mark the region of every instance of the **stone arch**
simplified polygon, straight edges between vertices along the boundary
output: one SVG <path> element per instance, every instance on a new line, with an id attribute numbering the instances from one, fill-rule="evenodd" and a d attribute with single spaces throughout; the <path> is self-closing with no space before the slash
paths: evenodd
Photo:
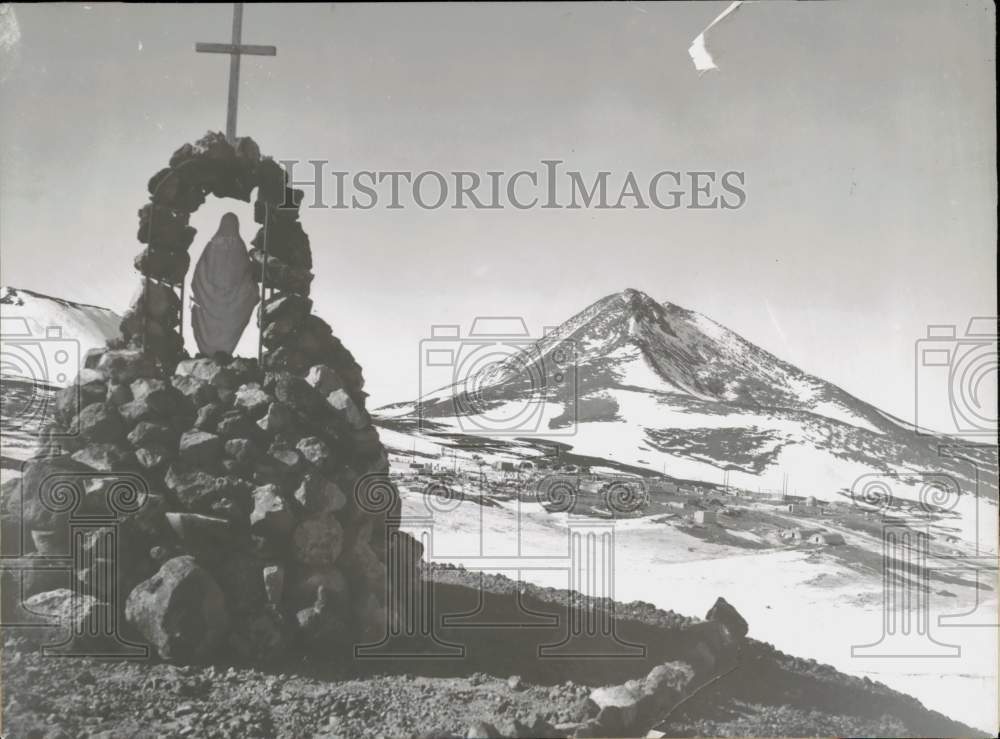
<path id="1" fill-rule="evenodd" d="M 261 359 L 265 369 L 282 369 L 304 375 L 311 366 L 325 364 L 337 370 L 351 394 L 362 397 L 361 369 L 324 320 L 312 314 L 311 286 L 313 279 L 310 241 L 298 218 L 303 191 L 291 188 L 284 169 L 271 158 L 261 155 L 258 145 L 249 137 L 239 138 L 231 145 L 221 132 L 209 132 L 193 144 L 184 144 L 172 154 L 167 167 L 154 174 L 148 182 L 149 201 L 138 211 L 139 225 L 137 238 L 144 247 L 133 263 L 141 276 L 142 292 L 126 313 L 121 325 L 124 342 L 153 356 L 168 373 L 187 355 L 183 339 L 184 285 L 190 266 L 189 249 L 197 232 L 188 221 L 210 195 L 249 202 L 255 191 L 254 220 L 259 226 L 250 249 L 254 278 L 263 287 L 257 322 L 260 333 Z"/>

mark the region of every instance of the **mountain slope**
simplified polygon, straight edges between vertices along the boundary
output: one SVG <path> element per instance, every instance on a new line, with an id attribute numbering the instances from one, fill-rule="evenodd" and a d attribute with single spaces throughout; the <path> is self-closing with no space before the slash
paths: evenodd
<path id="1" fill-rule="evenodd" d="M 455 361 L 457 381 L 412 402 L 379 408 L 380 417 L 396 428 L 418 428 L 432 436 L 467 433 L 508 440 L 511 451 L 540 440 L 563 442 L 573 454 L 601 458 L 681 478 L 720 484 L 726 475 L 730 485 L 749 491 L 787 487 L 788 491 L 832 500 L 864 487 L 870 474 L 881 476 L 898 499 L 924 502 L 963 523 L 965 537 L 976 536 L 977 495 L 996 501 L 996 447 L 969 444 L 956 451 L 947 437 L 916 433 L 913 428 L 848 393 L 777 358 L 707 317 L 670 303 L 660 303 L 638 291 L 628 290 L 602 298 L 523 351 L 488 365 L 460 358 Z M 929 478 L 945 486 L 944 494 L 925 484 Z M 461 377 L 463 367 L 475 367 L 475 371 Z"/>
<path id="2" fill-rule="evenodd" d="M 74 379 L 79 368 L 79 361 L 89 349 L 104 345 L 107 340 L 120 336 L 121 317 L 109 309 L 65 300 L 18 288 L 2 287 L 0 291 L 0 318 L 2 322 L 3 357 L 0 373 L 9 377 L 31 378 L 56 386 L 64 386 Z M 61 348 L 70 355 L 65 362 L 56 362 L 55 355 Z M 71 371 L 65 373 L 63 365 Z"/>
<path id="3" fill-rule="evenodd" d="M 107 340 L 119 337 L 120 316 L 108 309 L 55 298 L 24 289 L 0 287 L 0 419 L 2 442 L 0 446 L 0 469 L 15 470 L 36 450 L 38 432 L 51 417 L 53 396 L 57 388 L 65 386 L 76 378 L 87 350 L 105 345 Z"/>

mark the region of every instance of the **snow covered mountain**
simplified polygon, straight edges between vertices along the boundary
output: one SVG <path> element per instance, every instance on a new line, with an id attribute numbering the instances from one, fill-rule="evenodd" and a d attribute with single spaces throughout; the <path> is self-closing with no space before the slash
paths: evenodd
<path id="1" fill-rule="evenodd" d="M 18 288 L 2 287 L 0 291 L 0 336 L 3 351 L 0 373 L 7 377 L 29 378 L 54 386 L 64 386 L 75 378 L 80 366 L 79 361 L 89 349 L 105 345 L 106 340 L 120 336 L 121 316 L 108 309 L 69 301 Z"/>
<path id="2" fill-rule="evenodd" d="M 723 483 L 752 492 L 786 488 L 789 493 L 835 500 L 857 492 L 869 497 L 891 490 L 896 499 L 923 500 L 936 507 L 975 508 L 975 496 L 997 501 L 997 448 L 964 444 L 940 435 L 924 433 L 840 389 L 777 358 L 703 315 L 630 289 L 600 299 L 533 344 L 496 359 L 502 338 L 490 343 L 458 342 L 453 354 L 454 381 L 416 401 L 382 407 L 378 412 L 386 427 L 458 444 L 468 435 L 485 436 L 506 453 L 531 457 L 546 443 L 556 443 L 572 455 L 716 485 Z"/>
<path id="3" fill-rule="evenodd" d="M 38 432 L 50 417 L 55 391 L 76 379 L 87 350 L 105 345 L 106 340 L 120 336 L 120 316 L 108 309 L 69 301 L 18 288 L 4 287 L 0 289 L 0 432 L 3 438 L 0 447 L 0 468 L 6 471 L 19 469 L 21 462 L 35 451 Z"/>

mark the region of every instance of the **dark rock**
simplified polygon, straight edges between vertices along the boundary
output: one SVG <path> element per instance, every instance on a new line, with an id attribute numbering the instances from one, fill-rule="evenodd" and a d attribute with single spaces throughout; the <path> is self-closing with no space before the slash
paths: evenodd
<path id="1" fill-rule="evenodd" d="M 193 553 L 214 553 L 228 550 L 234 542 L 236 535 L 232 522 L 225 518 L 192 513 L 176 512 L 167 512 L 165 518 L 167 523 L 180 542 Z"/>
<path id="2" fill-rule="evenodd" d="M 160 471 L 169 463 L 173 461 L 176 457 L 174 450 L 163 445 L 151 445 L 151 446 L 138 448 L 135 452 L 135 456 L 138 463 L 142 468 L 151 471 Z"/>
<path id="3" fill-rule="evenodd" d="M 748 632 L 748 624 L 735 608 L 730 604 L 723 597 L 719 597 L 706 615 L 706 620 L 719 622 L 723 624 L 734 638 L 741 639 L 745 637 Z"/>
<path id="4" fill-rule="evenodd" d="M 370 425 L 370 419 L 365 411 L 357 406 L 345 390 L 339 389 L 330 393 L 327 397 L 327 403 L 334 409 L 341 420 L 353 429 L 358 430 L 364 429 Z"/>
<path id="5" fill-rule="evenodd" d="M 237 389 L 233 403 L 235 408 L 242 411 L 249 417 L 254 420 L 261 418 L 267 411 L 272 398 L 256 383 L 249 383 L 241 386 Z"/>
<path id="6" fill-rule="evenodd" d="M 225 453 L 242 465 L 250 465 L 260 457 L 261 451 L 251 439 L 243 438 L 233 438 L 226 441 L 224 447 Z"/>
<path id="7" fill-rule="evenodd" d="M 128 384 L 141 377 L 154 377 L 158 372 L 154 361 L 138 349 L 125 349 L 102 352 L 95 368 L 102 371 L 112 382 Z"/>
<path id="8" fill-rule="evenodd" d="M 228 644 L 233 654 L 244 661 L 255 663 L 268 663 L 279 659 L 287 654 L 287 647 L 281 620 L 277 613 L 268 608 L 261 608 L 248 615 L 239 615 L 231 626 Z"/>
<path id="9" fill-rule="evenodd" d="M 242 438 L 253 438 L 261 433 L 261 428 L 241 412 L 237 410 L 224 412 L 216 424 L 216 434 L 225 439 Z"/>
<path id="10" fill-rule="evenodd" d="M 269 299 L 265 305 L 265 318 L 267 322 L 287 321 L 293 325 L 297 324 L 311 312 L 312 306 L 312 301 L 306 297 L 293 294 L 284 294 Z"/>
<path id="11" fill-rule="evenodd" d="M 321 396 L 326 397 L 331 393 L 342 388 L 343 384 L 340 378 L 334 370 L 326 365 L 314 365 L 310 369 L 305 379 Z"/>
<path id="12" fill-rule="evenodd" d="M 266 263 L 266 285 L 279 291 L 296 293 L 301 296 L 308 296 L 313 275 L 308 269 L 294 267 L 278 258 L 269 254 Z M 253 270 L 253 277 L 259 283 L 262 278 L 262 265 L 264 261 L 262 252 L 258 248 L 253 248 L 249 251 Z"/>
<path id="13" fill-rule="evenodd" d="M 215 500 L 222 496 L 222 482 L 216 477 L 200 470 L 186 469 L 173 464 L 168 469 L 164 479 L 167 488 L 172 491 L 183 506 L 189 510 L 207 510 Z"/>
<path id="14" fill-rule="evenodd" d="M 91 404 L 83 409 L 73 422 L 72 426 L 83 437 L 93 442 L 113 442 L 118 441 L 123 437 L 125 429 L 121 416 L 116 408 L 106 403 L 101 402 Z"/>
<path id="15" fill-rule="evenodd" d="M 134 259 L 134 267 L 145 276 L 175 285 L 181 284 L 186 276 L 190 263 L 190 255 L 183 251 L 173 251 L 166 249 L 147 247 Z"/>
<path id="16" fill-rule="evenodd" d="M 88 444 L 71 456 L 74 460 L 92 469 L 104 472 L 123 472 L 136 469 L 137 463 L 136 459 L 130 450 L 116 444 L 104 443 Z"/>
<path id="17" fill-rule="evenodd" d="M 171 380 L 174 387 L 196 407 L 200 407 L 218 401 L 218 391 L 211 383 L 192 375 L 180 376 L 175 375 Z"/>
<path id="18" fill-rule="evenodd" d="M 95 644 L 100 641 L 98 636 L 106 631 L 108 619 L 107 606 L 92 595 L 76 594 L 72 589 L 62 588 L 55 590 L 37 593 L 23 602 L 23 612 L 32 623 L 52 626 L 51 630 L 20 629 L 24 634 L 32 634 L 42 643 L 57 643 L 64 640 L 67 632 L 74 637 L 74 642 L 80 647 L 88 643 Z"/>
<path id="19" fill-rule="evenodd" d="M 282 402 L 271 402 L 268 407 L 267 412 L 261 419 L 257 421 L 257 425 L 263 432 L 273 435 L 289 427 L 295 419 L 293 412 L 289 406 Z"/>
<path id="20" fill-rule="evenodd" d="M 288 505 L 282 497 L 279 488 L 274 485 L 265 485 L 255 488 L 253 495 L 254 507 L 250 516 L 251 528 L 256 533 L 281 539 L 288 535 L 294 526 L 294 517 Z"/>
<path id="21" fill-rule="evenodd" d="M 128 426 L 133 426 L 143 421 L 156 422 L 163 421 L 168 415 L 144 400 L 134 400 L 120 405 L 117 409 L 121 417 Z"/>
<path id="22" fill-rule="evenodd" d="M 212 465 L 221 458 L 223 446 L 223 439 L 216 435 L 202 431 L 192 430 L 182 434 L 179 441 L 178 452 L 179 459 L 186 464 L 195 465 Z"/>
<path id="23" fill-rule="evenodd" d="M 294 555 L 301 564 L 316 566 L 331 565 L 336 561 L 342 549 L 344 536 L 342 527 L 335 517 L 329 514 L 322 514 L 302 520 L 296 527 L 292 536 L 292 546 Z"/>
<path id="24" fill-rule="evenodd" d="M 216 403 L 209 403 L 198 408 L 193 426 L 197 430 L 210 433 L 216 431 L 218 422 L 224 411 L 223 405 Z"/>
<path id="25" fill-rule="evenodd" d="M 154 398 L 161 397 L 166 401 L 173 395 L 167 390 L 173 387 L 163 380 L 156 378 L 138 378 L 130 384 L 130 389 L 134 400 L 142 400 L 151 396 Z M 169 411 L 169 406 L 164 405 L 164 409 Z"/>
<path id="26" fill-rule="evenodd" d="M 148 244 L 152 247 L 174 253 L 185 253 L 191 244 L 196 233 L 194 229 L 188 225 L 188 214 L 181 211 L 175 211 L 163 206 L 148 202 L 139 212 L 140 227 L 137 236 L 140 243 Z"/>
<path id="27" fill-rule="evenodd" d="M 118 407 L 133 400 L 133 397 L 129 386 L 122 383 L 109 383 L 107 387 L 106 401 L 113 406 Z"/>
<path id="28" fill-rule="evenodd" d="M 290 408 L 305 416 L 314 415 L 322 401 L 321 397 L 304 378 L 293 375 L 283 375 L 275 379 L 273 393 L 275 399 L 285 404 Z"/>
<path id="29" fill-rule="evenodd" d="M 152 644 L 163 659 L 185 662 L 201 662 L 210 658 L 227 632 L 229 620 L 223 593 L 209 573 L 197 564 L 193 557 L 181 556 L 167 561 L 153 577 L 139 584 L 128 597 L 125 610 L 126 620 Z"/>
<path id="30" fill-rule="evenodd" d="M 322 468 L 326 466 L 331 458 L 330 450 L 327 444 L 320 438 L 313 436 L 308 436 L 298 441 L 296 448 L 305 460 L 311 465 L 318 468 Z"/>
<path id="31" fill-rule="evenodd" d="M 284 595 L 285 569 L 282 565 L 267 565 L 262 570 L 262 578 L 268 602 L 276 606 L 280 606 Z"/>
<path id="32" fill-rule="evenodd" d="M 334 512 L 343 508 L 347 501 L 345 495 L 336 483 L 317 473 L 307 473 L 293 496 L 307 514 L 316 514 Z"/>
<path id="33" fill-rule="evenodd" d="M 143 421 L 138 423 L 127 436 L 129 442 L 135 447 L 150 447 L 156 445 L 173 445 L 177 439 L 177 433 L 167 425 Z"/>

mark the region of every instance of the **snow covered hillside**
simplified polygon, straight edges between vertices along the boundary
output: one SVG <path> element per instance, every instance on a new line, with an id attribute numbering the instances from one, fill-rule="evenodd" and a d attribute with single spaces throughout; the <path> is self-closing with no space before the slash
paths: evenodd
<path id="1" fill-rule="evenodd" d="M 17 469 L 21 461 L 32 454 L 37 444 L 36 435 L 48 418 L 54 391 L 75 380 L 87 350 L 104 345 L 108 339 L 119 337 L 121 317 L 109 309 L 69 301 L 18 288 L 4 287 L 0 289 L 0 402 L 2 406 L 0 429 L 3 433 L 2 468 Z"/>

